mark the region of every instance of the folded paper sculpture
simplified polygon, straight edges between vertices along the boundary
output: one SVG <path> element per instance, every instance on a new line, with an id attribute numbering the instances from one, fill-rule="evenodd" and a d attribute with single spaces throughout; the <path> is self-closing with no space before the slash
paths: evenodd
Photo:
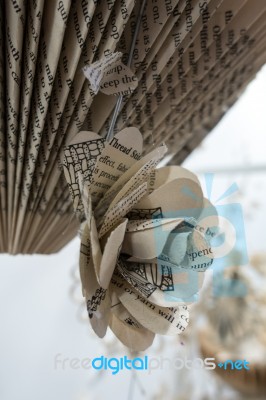
<path id="1" fill-rule="evenodd" d="M 143 350 L 152 344 L 155 333 L 172 335 L 184 332 L 189 320 L 188 304 L 193 303 L 200 289 L 204 272 L 213 262 L 213 253 L 206 235 L 209 226 L 201 226 L 201 215 L 207 207 L 212 209 L 212 217 L 216 220 L 217 214 L 207 199 L 204 199 L 199 182 L 193 174 L 184 168 L 172 166 L 156 169 L 157 165 L 167 152 L 165 144 L 142 156 L 143 141 L 141 133 L 135 128 L 130 127 L 120 131 L 109 143 L 94 132 L 81 132 L 66 146 L 63 164 L 75 211 L 81 222 L 80 272 L 83 294 L 86 299 L 88 314 L 93 328 L 100 338 L 104 336 L 108 325 L 126 346 L 135 350 Z"/>
<path id="2" fill-rule="evenodd" d="M 142 1 L 127 0 L 97 1 L 81 1 L 63 0 L 43 1 L 7 0 L 0 3 L 0 252 L 19 253 L 55 253 L 77 234 L 78 227 L 73 214 L 73 209 L 62 171 L 61 159 L 65 144 L 70 142 L 81 130 L 97 132 L 104 138 L 110 125 L 116 98 L 108 95 L 114 90 L 125 93 L 121 106 L 114 132 L 118 132 L 128 126 L 137 126 L 143 135 L 146 154 L 164 141 L 168 147 L 167 155 L 176 166 L 192 151 L 238 97 L 245 87 L 265 61 L 265 21 L 266 1 L 218 0 L 195 1 L 189 0 L 148 1 L 141 19 L 140 27 L 129 71 L 124 67 L 121 77 L 121 64 L 116 64 L 100 77 L 100 87 L 94 79 L 102 62 L 108 61 L 112 54 L 125 66 L 127 62 Z"/>

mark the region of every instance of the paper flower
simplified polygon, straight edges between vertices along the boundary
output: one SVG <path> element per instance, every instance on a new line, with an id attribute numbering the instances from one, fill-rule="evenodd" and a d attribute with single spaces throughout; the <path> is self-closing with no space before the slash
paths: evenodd
<path id="1" fill-rule="evenodd" d="M 198 224 L 197 219 L 208 209 L 213 207 L 203 196 L 198 179 L 186 169 L 174 166 L 155 169 L 167 150 L 164 144 L 142 157 L 142 137 L 138 129 L 130 127 L 119 132 L 109 143 L 93 132 L 80 132 L 72 142 L 65 149 L 64 169 L 74 204 L 74 208 L 81 221 L 80 271 L 83 294 L 86 299 L 89 318 L 94 331 L 102 338 L 105 334 L 108 326 L 125 345 L 135 350 L 143 350 L 150 346 L 156 333 L 173 335 L 183 332 L 188 324 L 189 316 L 188 305 L 194 301 L 201 286 L 203 272 L 213 261 L 212 251 L 204 234 L 208 228 Z"/>

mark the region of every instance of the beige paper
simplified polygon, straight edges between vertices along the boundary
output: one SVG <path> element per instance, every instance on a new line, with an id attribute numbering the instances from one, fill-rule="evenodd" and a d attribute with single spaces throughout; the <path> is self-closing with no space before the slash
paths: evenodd
<path id="1" fill-rule="evenodd" d="M 100 337 L 104 337 L 106 332 L 109 321 L 110 315 L 110 305 L 111 303 L 108 292 L 99 285 L 96 278 L 95 269 L 93 263 L 92 257 L 90 255 L 90 243 L 88 225 L 85 225 L 82 236 L 82 239 L 80 255 L 80 268 L 83 292 L 83 294 L 86 298 L 88 314 L 91 324 L 96 334 Z"/>
<path id="2" fill-rule="evenodd" d="M 134 189 L 129 194 L 124 197 L 109 210 L 104 217 L 104 221 L 100 228 L 99 235 L 101 237 L 104 235 L 114 226 L 120 221 L 121 221 L 123 217 L 127 215 L 128 213 L 139 201 L 147 192 L 147 183 L 145 182 Z"/>
<path id="3" fill-rule="evenodd" d="M 202 191 L 199 185 L 190 179 L 177 179 L 169 182 L 154 191 L 139 202 L 136 208 L 139 209 L 153 209 L 160 208 L 162 213 L 166 218 L 173 217 L 181 217 L 185 211 L 187 217 L 192 217 L 197 218 L 201 211 L 202 207 L 202 197 L 203 199 Z"/>
<path id="4" fill-rule="evenodd" d="M 76 203 L 81 204 L 86 219 L 82 226 L 82 240 L 80 256 L 80 269 L 83 293 L 86 299 L 88 312 L 93 329 L 100 338 L 104 336 L 109 325 L 121 340 L 121 341 L 134 349 L 145 348 L 152 342 L 154 333 L 174 335 L 183 332 L 188 322 L 188 312 L 187 305 L 195 302 L 203 281 L 203 273 L 213 262 L 212 247 L 205 237 L 210 228 L 204 218 L 209 208 L 213 206 L 203 196 L 198 179 L 190 172 L 180 167 L 171 167 L 156 171 L 156 166 L 167 150 L 163 145 L 141 158 L 142 140 L 138 130 L 128 128 L 117 134 L 109 144 L 93 132 L 81 132 L 66 148 L 66 158 L 63 163 L 71 193 L 77 185 L 78 190 L 73 198 L 74 210 L 78 216 L 80 210 L 75 207 Z M 125 166 L 113 180 L 109 176 L 102 178 L 111 168 L 116 169 L 121 165 Z M 182 217 L 167 218 L 167 213 L 183 212 Z M 100 198 L 100 202 L 92 201 L 92 193 Z M 200 215 L 203 222 L 202 227 L 195 218 Z M 105 182 L 108 187 L 97 190 Z M 86 163 L 92 159 L 91 170 Z M 95 146 L 99 140 L 100 147 Z M 136 144 L 133 140 L 136 133 Z M 83 159 L 85 164 L 81 169 Z M 185 200 L 190 197 L 191 202 Z M 105 214 L 101 214 L 106 207 Z M 217 213 L 214 219 L 216 224 Z"/>
<path id="5" fill-rule="evenodd" d="M 162 253 L 168 239 L 171 234 L 171 231 L 175 229 L 183 220 L 179 219 L 166 220 L 162 219 L 152 227 L 151 225 L 147 230 L 147 226 L 144 225 L 144 229 L 141 230 L 139 226 L 137 231 L 126 231 L 125 238 L 123 243 L 122 252 L 135 257 L 141 259 L 145 259 L 149 260 L 158 257 Z"/>
<path id="6" fill-rule="evenodd" d="M 118 274 L 112 277 L 112 287 L 116 292 L 120 301 L 124 306 L 137 321 L 147 329 L 155 333 L 167 335 L 175 335 L 183 332 L 188 324 L 189 318 L 189 313 L 186 305 L 175 308 L 168 308 L 157 306 L 149 302 L 149 301 L 138 294 L 126 283 L 122 281 Z"/>
<path id="7" fill-rule="evenodd" d="M 119 261 L 117 270 L 130 286 L 144 298 L 153 304 L 164 307 L 176 307 L 185 303 L 187 305 L 197 301 L 197 296 L 202 286 L 204 277 L 203 272 L 192 273 L 165 261 L 157 259 L 149 262 L 136 260 L 132 262 L 126 261 Z"/>
<path id="8" fill-rule="evenodd" d="M 144 328 L 138 329 L 135 326 L 133 317 L 126 318 L 126 322 L 122 321 L 116 317 L 113 313 L 110 320 L 110 327 L 113 332 L 120 341 L 127 347 L 132 350 L 137 351 L 143 351 L 152 345 L 155 336 L 155 334 Z"/>
<path id="9" fill-rule="evenodd" d="M 97 94 L 100 89 L 102 93 L 109 95 L 115 94 L 116 95 L 127 95 L 132 93 L 137 86 L 138 82 L 137 78 L 128 67 L 124 65 L 121 61 L 122 53 L 114 53 L 110 52 L 108 55 L 104 56 L 101 60 L 97 61 L 91 65 L 88 65 L 83 68 L 83 71 L 86 77 L 90 82 L 93 91 Z"/>
<path id="10" fill-rule="evenodd" d="M 72 199 L 75 206 L 75 209 L 81 213 L 83 212 L 82 195 L 80 189 L 80 181 L 85 182 L 91 182 L 94 168 L 97 161 L 97 158 L 101 153 L 104 146 L 104 140 L 98 135 L 92 132 L 80 132 L 75 139 L 71 141 L 65 150 L 65 157 L 63 161 L 63 166 L 66 179 L 68 183 Z"/>
<path id="11" fill-rule="evenodd" d="M 118 298 L 115 291 L 112 291 L 111 297 L 112 297 L 111 315 L 110 322 L 110 327 L 113 332 L 122 343 L 130 349 L 136 351 L 142 351 L 148 348 L 152 343 L 156 335 L 143 327 L 127 310 L 122 304 Z"/>
<path id="12" fill-rule="evenodd" d="M 96 216 L 100 217 L 106 215 L 110 209 L 116 205 L 124 196 L 126 196 L 140 185 L 140 183 L 148 181 L 149 174 L 158 164 L 166 152 L 166 146 L 160 146 L 159 148 L 153 151 L 142 158 L 137 162 L 127 171 L 122 175 L 120 179 L 115 182 L 110 189 L 106 192 L 104 197 L 99 203 L 95 210 Z"/>
<path id="13" fill-rule="evenodd" d="M 98 202 L 108 190 L 118 179 L 124 173 L 141 157 L 143 141 L 142 140 L 142 136 L 136 128 L 126 128 L 120 132 L 112 139 L 110 143 L 106 143 L 100 157 L 98 157 L 92 174 L 91 195 L 93 199 L 93 202 Z"/>
<path id="14" fill-rule="evenodd" d="M 114 52 L 122 53 L 119 64 L 114 64 L 107 80 L 101 80 L 109 94 L 108 79 L 113 85 L 122 64 L 126 66 L 141 3 L 130 0 L 118 0 L 110 3 L 85 1 L 80 2 L 56 0 L 52 2 L 33 2 L 29 4 L 22 1 L 8 2 L 5 7 L 1 4 L 0 50 L 1 54 L 0 81 L 0 251 L 13 253 L 43 251 L 55 251 L 66 244 L 76 234 L 77 228 L 73 215 L 73 205 L 66 185 L 62 184 L 62 165 L 60 159 L 64 149 L 80 130 L 97 132 L 103 139 L 108 131 L 117 97 L 104 95 L 100 90 L 96 96 L 90 83 L 85 77 L 82 68 L 103 60 Z M 179 164 L 195 148 L 238 97 L 266 60 L 265 31 L 266 4 L 264 0 L 246 1 L 212 0 L 200 1 L 173 0 L 165 2 L 147 2 L 141 21 L 140 29 L 129 68 L 138 80 L 138 85 L 132 94 L 130 89 L 124 97 L 115 128 L 115 133 L 129 126 L 137 127 L 143 134 L 143 154 L 147 154 L 163 142 L 167 144 L 169 157 L 173 157 L 173 162 Z M 120 190 L 128 183 L 129 179 L 103 199 L 95 215 L 97 222 L 106 212 Z M 136 218 L 140 215 L 160 215 L 155 202 L 155 207 L 149 210 L 132 208 L 129 212 L 130 218 Z M 156 190 L 153 177 L 146 181 L 149 195 Z M 161 172 L 161 179 L 171 186 L 172 178 L 167 176 L 168 172 Z M 74 183 L 80 188 L 83 181 L 77 176 Z M 132 79 L 130 71 L 126 67 L 124 72 Z M 84 218 L 84 211 L 81 205 L 80 217 Z M 180 177 L 193 180 L 192 175 Z M 131 194 L 123 194 L 119 201 Z"/>
<path id="15" fill-rule="evenodd" d="M 106 244 L 104 246 L 104 252 L 100 257 L 98 265 L 96 265 L 96 276 L 97 274 L 99 284 L 102 288 L 107 289 L 108 287 L 120 253 L 125 233 L 126 227 L 128 220 L 126 219 L 112 231 L 110 235 L 106 240 Z M 96 229 L 96 225 L 94 225 L 94 229 Z M 92 247 L 92 253 L 94 251 Z"/>

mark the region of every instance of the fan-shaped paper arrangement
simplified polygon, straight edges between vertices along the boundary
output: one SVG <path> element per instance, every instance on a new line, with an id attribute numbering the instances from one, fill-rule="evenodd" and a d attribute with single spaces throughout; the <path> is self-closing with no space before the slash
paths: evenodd
<path id="1" fill-rule="evenodd" d="M 122 52 L 122 61 L 126 65 L 142 1 L 124 0 L 99 1 L 85 0 L 79 1 L 63 0 L 43 1 L 7 0 L 0 3 L 0 172 L 0 251 L 14 253 L 56 252 L 77 233 L 77 225 L 72 216 L 72 206 L 60 163 L 65 143 L 71 141 L 81 129 L 89 130 L 105 136 L 108 130 L 116 100 L 115 96 L 105 94 L 115 87 L 118 70 L 102 83 L 102 89 L 97 94 L 93 85 L 86 77 L 83 68 L 103 59 L 113 53 Z M 146 153 L 165 140 L 169 154 L 178 162 L 184 159 L 236 99 L 247 83 L 265 61 L 265 16 L 266 4 L 264 0 L 249 1 L 195 0 L 168 0 L 164 1 L 148 1 L 142 17 L 137 41 L 135 45 L 130 73 L 123 83 L 137 83 L 137 88 L 124 97 L 115 128 L 115 133 L 129 125 L 138 127 L 144 135 L 144 149 Z"/>

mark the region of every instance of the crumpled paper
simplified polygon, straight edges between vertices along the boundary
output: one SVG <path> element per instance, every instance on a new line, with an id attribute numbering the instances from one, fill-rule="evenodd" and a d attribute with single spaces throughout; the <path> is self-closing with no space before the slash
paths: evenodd
<path id="1" fill-rule="evenodd" d="M 196 301 L 198 293 L 202 285 L 204 272 L 213 262 L 212 250 L 206 235 L 208 226 L 201 226 L 199 222 L 207 209 L 211 208 L 213 216 L 217 216 L 214 207 L 204 197 L 197 177 L 186 169 L 175 166 L 155 169 L 166 153 L 167 148 L 164 144 L 142 157 L 142 135 L 136 128 L 130 127 L 119 132 L 109 143 L 94 132 L 80 132 L 65 149 L 64 170 L 72 198 L 75 212 L 81 222 L 80 271 L 83 295 L 86 299 L 88 314 L 93 329 L 99 337 L 104 337 L 108 326 L 125 345 L 136 351 L 144 350 L 152 344 L 155 334 L 174 335 L 184 331 L 189 321 L 189 305 Z"/>

